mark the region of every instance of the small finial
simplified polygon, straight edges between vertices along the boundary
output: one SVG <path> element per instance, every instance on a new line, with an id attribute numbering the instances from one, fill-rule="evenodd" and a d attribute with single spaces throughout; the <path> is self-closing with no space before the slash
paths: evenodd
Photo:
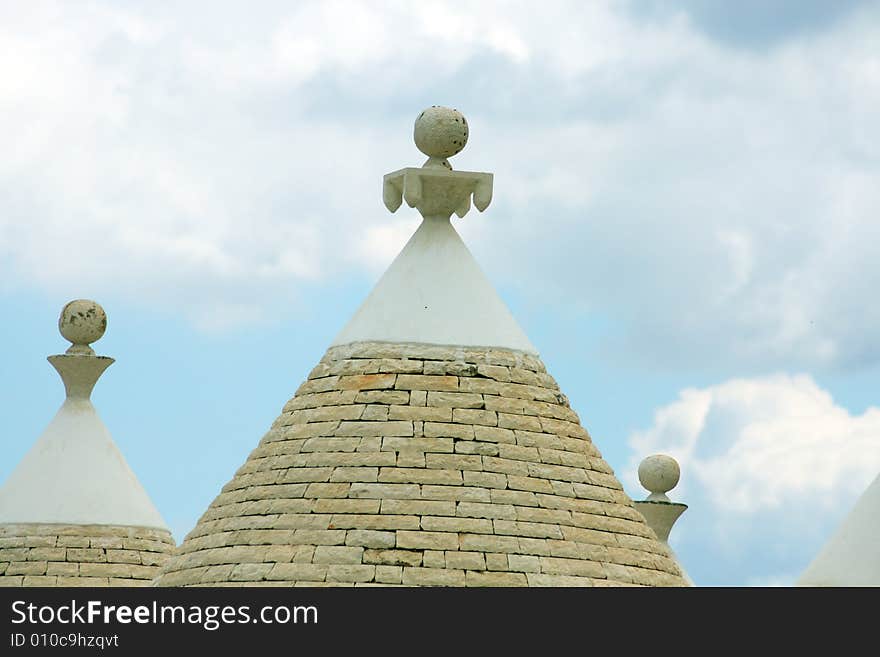
<path id="1" fill-rule="evenodd" d="M 671 501 L 666 494 L 678 484 L 680 477 L 680 468 L 678 462 L 672 457 L 662 454 L 653 454 L 642 460 L 638 469 L 638 476 L 641 483 L 650 493 L 646 499 L 641 501 L 634 501 L 634 506 L 644 517 L 648 525 L 654 532 L 659 540 L 668 545 L 668 538 L 674 524 L 688 507 L 684 504 Z M 687 586 L 694 586 L 693 582 L 670 548 L 670 552 L 680 568 L 682 577 Z"/>
<path id="2" fill-rule="evenodd" d="M 668 455 L 657 454 L 646 457 L 640 464 L 638 470 L 639 479 L 643 487 L 651 493 L 646 499 L 656 501 L 670 501 L 666 493 L 670 491 L 678 484 L 680 477 L 680 467 L 676 460 Z"/>
<path id="3" fill-rule="evenodd" d="M 467 142 L 469 129 L 466 119 L 458 110 L 440 106 L 433 106 L 423 111 L 417 118 L 414 127 L 414 138 L 416 145 L 420 151 L 429 156 L 423 167 L 444 167 L 451 170 L 452 168 L 447 159 L 462 151 Z"/>
<path id="4" fill-rule="evenodd" d="M 89 345 L 102 337 L 106 329 L 107 323 L 107 317 L 103 308 L 95 301 L 79 299 L 67 303 L 62 310 L 59 319 L 59 331 L 64 338 L 72 343 L 71 347 L 67 349 L 66 354 L 95 355 L 94 351 Z"/>

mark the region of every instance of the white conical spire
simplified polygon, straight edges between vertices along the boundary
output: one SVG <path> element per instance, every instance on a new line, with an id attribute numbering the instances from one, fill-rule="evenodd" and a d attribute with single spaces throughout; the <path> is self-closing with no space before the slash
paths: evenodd
<path id="1" fill-rule="evenodd" d="M 880 586 L 880 494 L 880 474 L 871 485 L 867 488 L 843 522 L 802 575 L 797 584 L 801 586 Z"/>
<path id="2" fill-rule="evenodd" d="M 59 328 L 63 336 L 73 343 L 65 355 L 50 356 L 49 360 L 59 373 L 64 383 L 67 395 L 63 404 L 43 433 L 0 489 L 0 524 L 28 523 L 82 525 L 118 525 L 167 529 L 161 516 L 120 452 L 90 400 L 91 391 L 101 374 L 115 361 L 111 358 L 95 355 L 89 344 L 102 336 L 106 326 L 106 315 L 99 305 L 92 301 L 78 300 L 65 305 L 59 321 Z"/>
<path id="3" fill-rule="evenodd" d="M 462 217 L 469 211 L 471 202 L 482 212 L 491 202 L 492 174 L 452 171 L 447 158 L 459 152 L 467 142 L 468 130 L 465 118 L 455 110 L 435 106 L 421 113 L 415 123 L 414 137 L 417 145 L 429 158 L 422 168 L 408 168 L 385 175 L 383 196 L 386 206 L 394 213 L 404 200 L 423 215 L 423 222 L 348 324 L 334 340 L 333 346 L 359 342 L 386 342 L 505 348 L 536 354 L 536 350 L 498 295 L 450 222 L 453 212 Z"/>

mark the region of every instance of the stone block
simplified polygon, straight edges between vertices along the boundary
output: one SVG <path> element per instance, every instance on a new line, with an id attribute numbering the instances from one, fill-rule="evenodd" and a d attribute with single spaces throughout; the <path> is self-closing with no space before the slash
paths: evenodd
<path id="1" fill-rule="evenodd" d="M 454 448 L 456 454 L 477 455 L 497 456 L 499 452 L 498 446 L 494 444 L 490 444 L 482 442 L 460 441 L 455 444 Z M 475 430 L 475 437 L 478 441 L 477 433 Z"/>
<path id="2" fill-rule="evenodd" d="M 413 431 L 412 421 L 393 421 L 379 422 L 343 421 L 335 432 L 337 436 L 358 436 L 362 437 L 373 436 L 413 436 Z"/>
<path id="3" fill-rule="evenodd" d="M 331 545 L 318 545 L 315 549 L 312 562 L 316 564 L 361 564 L 363 556 L 364 548 L 362 547 L 347 545 L 343 546 Z"/>
<path id="4" fill-rule="evenodd" d="M 329 513 L 334 514 L 344 513 L 359 514 L 378 514 L 381 502 L 379 499 L 346 499 L 332 498 L 330 499 L 319 499 L 315 501 L 314 512 L 321 514 Z"/>
<path id="5" fill-rule="evenodd" d="M 342 514 L 333 516 L 330 525 L 331 529 L 365 529 L 388 530 L 407 529 L 414 530 L 419 528 L 420 524 L 418 516 L 388 515 L 375 515 Z"/>
<path id="6" fill-rule="evenodd" d="M 447 551 L 445 554 L 445 566 L 452 569 L 471 570 L 486 570 L 485 558 L 484 554 L 480 552 L 471 552 Z"/>
<path id="7" fill-rule="evenodd" d="M 396 534 L 391 531 L 363 530 L 351 530 L 347 532 L 346 541 L 346 545 L 368 548 L 376 548 L 383 549 L 394 548 L 396 544 Z"/>
<path id="8" fill-rule="evenodd" d="M 470 534 L 462 533 L 460 536 L 460 549 L 464 551 L 476 551 L 488 553 L 501 553 L 516 552 L 519 548 L 519 544 L 517 538 L 509 536 L 498 536 L 482 534 Z M 487 556 L 487 565 L 488 563 L 488 554 Z"/>
<path id="9" fill-rule="evenodd" d="M 360 419 L 364 421 L 387 421 L 389 418 L 389 407 L 384 405 L 368 405 L 361 416 Z"/>
<path id="10" fill-rule="evenodd" d="M 423 430 L 425 438 L 454 438 L 466 440 L 474 440 L 474 426 L 461 424 L 434 422 L 425 422 Z"/>
<path id="11" fill-rule="evenodd" d="M 375 575 L 375 567 L 372 565 L 346 565 L 334 564 L 328 566 L 326 577 L 326 582 L 343 582 L 348 583 L 365 582 L 369 582 L 373 580 Z"/>
<path id="12" fill-rule="evenodd" d="M 538 506 L 538 502 L 534 493 L 528 491 L 518 490 L 508 490 L 492 489 L 490 493 L 491 502 L 498 504 L 511 504 L 521 506 Z"/>
<path id="13" fill-rule="evenodd" d="M 454 423 L 458 423 L 475 425 L 496 426 L 498 422 L 496 411 L 486 410 L 457 408 L 453 409 L 452 420 Z"/>
<path id="14" fill-rule="evenodd" d="M 535 493 L 551 494 L 554 492 L 552 484 L 548 480 L 526 476 L 510 474 L 508 477 L 508 485 L 510 489 L 521 491 L 527 491 Z"/>
<path id="15" fill-rule="evenodd" d="M 234 566 L 230 576 L 231 581 L 253 582 L 263 580 L 275 565 L 271 563 L 243 563 Z"/>
<path id="16" fill-rule="evenodd" d="M 541 425 L 539 418 L 530 416 L 504 413 L 498 412 L 497 423 L 499 427 L 514 430 L 525 430 L 535 432 L 543 431 Z"/>
<path id="17" fill-rule="evenodd" d="M 519 572 L 530 573 L 540 573 L 540 560 L 539 556 L 511 554 L 508 557 L 508 566 L 510 570 Z"/>
<path id="18" fill-rule="evenodd" d="M 530 474 L 530 469 L 534 464 L 529 463 L 522 461 L 497 457 L 484 456 L 482 458 L 484 471 L 526 476 Z"/>
<path id="19" fill-rule="evenodd" d="M 515 444 L 516 440 L 515 432 L 510 429 L 496 427 L 480 426 L 474 426 L 474 440 L 493 443 Z"/>
<path id="20" fill-rule="evenodd" d="M 272 569 L 265 576 L 265 580 L 278 580 L 294 582 L 297 581 L 311 581 L 322 582 L 326 577 L 328 566 L 324 565 L 292 563 L 278 563 L 273 565 Z"/>
<path id="21" fill-rule="evenodd" d="M 420 496 L 420 490 L 418 484 L 376 483 L 352 483 L 348 497 L 355 498 L 388 499 L 418 499 Z"/>
<path id="22" fill-rule="evenodd" d="M 355 390 L 360 391 L 367 390 L 390 389 L 395 387 L 397 375 L 392 373 L 380 373 L 376 374 L 369 374 L 345 376 L 338 377 L 338 383 L 332 387 L 342 390 Z"/>
<path id="23" fill-rule="evenodd" d="M 330 476 L 330 482 L 375 482 L 378 480 L 379 468 L 375 467 L 336 467 Z"/>
<path id="24" fill-rule="evenodd" d="M 528 581 L 524 573 L 502 572 L 490 572 L 468 571 L 466 575 L 466 586 L 471 587 L 521 587 L 528 586 Z"/>
<path id="25" fill-rule="evenodd" d="M 43 561 L 22 561 L 20 562 L 13 562 L 8 565 L 4 576 L 29 575 L 47 575 L 47 562 Z"/>
<path id="26" fill-rule="evenodd" d="M 401 549 L 390 550 L 366 549 L 364 553 L 363 558 L 364 563 L 368 564 L 385 565 L 400 567 L 405 566 L 421 566 L 424 552 L 420 551 L 400 550 Z"/>
<path id="27" fill-rule="evenodd" d="M 453 517 L 449 516 L 430 516 L 424 515 L 421 519 L 421 528 L 426 531 L 475 533 L 494 534 L 494 528 L 490 519 Z"/>
<path id="28" fill-rule="evenodd" d="M 398 584 L 402 583 L 402 567 L 398 566 L 378 565 L 375 568 L 375 581 L 380 583 L 391 584 Z"/>
<path id="29" fill-rule="evenodd" d="M 588 577 L 583 577 L 563 575 L 558 575 L 536 574 L 528 573 L 526 576 L 530 587 L 588 587 L 593 586 L 593 580 Z"/>
<path id="30" fill-rule="evenodd" d="M 393 406 L 389 407 L 388 414 L 390 420 L 409 420 L 442 422 L 451 422 L 453 412 L 451 408 L 447 408 L 426 406 Z"/>
<path id="31" fill-rule="evenodd" d="M 310 483 L 304 493 L 306 498 L 343 498 L 348 496 L 353 484 L 349 483 Z"/>
<path id="32" fill-rule="evenodd" d="M 491 501 L 489 489 L 485 488 L 469 486 L 449 486 L 423 485 L 421 490 L 422 498 L 430 500 L 451 500 L 460 501 L 489 502 Z M 468 473 L 463 473 L 466 481 Z"/>
<path id="33" fill-rule="evenodd" d="M 485 558 L 486 558 L 487 570 L 492 571 L 505 571 L 509 570 L 508 560 L 510 555 L 498 553 L 486 553 Z"/>
<path id="34" fill-rule="evenodd" d="M 398 404 L 405 404 L 409 403 L 410 395 L 407 391 L 387 390 L 371 390 L 358 393 L 354 400 L 356 403 L 371 404 L 383 404 L 387 405 Z"/>
<path id="35" fill-rule="evenodd" d="M 463 501 L 458 503 L 456 515 L 463 517 L 470 517 L 496 519 L 503 519 L 514 520 L 516 513 L 514 507 L 510 505 L 470 502 Z"/>
<path id="36" fill-rule="evenodd" d="M 432 452 L 445 453 L 452 453 L 454 448 L 454 439 L 445 437 L 441 438 L 429 437 L 417 438 L 395 437 L 386 437 L 382 439 L 382 451 Z"/>
<path id="37" fill-rule="evenodd" d="M 442 485 L 459 485 L 463 482 L 461 472 L 449 470 L 437 470 L 421 468 L 382 468 L 379 477 L 379 482 L 418 483 Z M 429 454 L 428 457 L 441 455 Z"/>
<path id="38" fill-rule="evenodd" d="M 430 568 L 404 567 L 403 572 L 403 584 L 407 586 L 437 586 L 460 587 L 465 585 L 465 571 L 448 569 Z"/>
<path id="39" fill-rule="evenodd" d="M 455 376 L 441 376 L 425 375 L 401 374 L 396 377 L 395 389 L 404 390 L 437 391 L 457 391 L 459 387 L 459 378 Z"/>
<path id="40" fill-rule="evenodd" d="M 463 479 L 466 486 L 470 486 L 489 489 L 493 488 L 502 489 L 507 488 L 507 475 L 493 472 L 483 472 L 463 471 Z"/>
<path id="41" fill-rule="evenodd" d="M 446 563 L 444 551 L 430 550 L 425 550 L 423 554 L 423 567 L 428 568 L 446 568 L 447 564 Z"/>
<path id="42" fill-rule="evenodd" d="M 524 537 L 562 539 L 563 535 L 559 526 L 552 524 L 524 522 L 500 519 L 493 520 L 495 533 L 501 535 L 512 535 Z"/>
<path id="43" fill-rule="evenodd" d="M 442 550 L 453 549 L 457 550 L 459 547 L 459 539 L 458 534 L 442 532 L 412 531 L 401 530 L 397 532 L 397 547 L 403 549 L 425 549 Z"/>
<path id="44" fill-rule="evenodd" d="M 484 401 L 482 395 L 474 393 L 440 392 L 432 392 L 427 392 L 427 397 L 426 402 L 428 406 L 436 407 L 480 409 L 484 407 Z"/>
<path id="45" fill-rule="evenodd" d="M 540 557 L 542 574 L 571 575 L 594 578 L 605 578 L 605 573 L 602 564 L 581 559 L 569 559 L 553 557 L 545 557 Z"/>

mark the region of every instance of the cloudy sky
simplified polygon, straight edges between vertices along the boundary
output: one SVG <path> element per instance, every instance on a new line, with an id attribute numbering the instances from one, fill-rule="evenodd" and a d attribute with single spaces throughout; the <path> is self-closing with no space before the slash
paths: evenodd
<path id="1" fill-rule="evenodd" d="M 673 531 L 672 543 L 695 582 L 710 585 L 793 583 L 880 468 L 880 305 L 875 301 L 880 282 L 880 4 L 849 1 L 544 2 L 417 2 L 19 2 L 0 0 L 0 340 L 5 354 L 0 382 L 0 480 L 6 478 L 62 402 L 62 387 L 44 357 L 66 349 L 56 329 L 58 312 L 69 298 L 93 298 L 104 304 L 111 322 L 96 351 L 117 358 L 92 396 L 107 425 L 179 540 L 235 471 L 419 222 L 412 209 L 390 215 L 381 203 L 381 175 L 424 160 L 412 144 L 412 122 L 422 108 L 437 103 L 461 109 L 471 124 L 470 142 L 452 166 L 495 173 L 494 204 L 455 223 L 633 497 L 643 496 L 634 473 L 641 456 L 662 451 L 678 457 L 684 475 L 672 497 L 691 506 Z"/>

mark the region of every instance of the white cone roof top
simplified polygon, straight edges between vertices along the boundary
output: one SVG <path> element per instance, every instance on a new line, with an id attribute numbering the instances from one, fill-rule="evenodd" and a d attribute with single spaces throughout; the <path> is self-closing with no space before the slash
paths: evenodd
<path id="1" fill-rule="evenodd" d="M 0 489 L 0 524 L 36 523 L 40 524 L 117 525 L 168 529 L 164 521 L 116 445 L 90 400 L 91 390 L 103 372 L 115 361 L 111 358 L 95 355 L 89 344 L 103 336 L 107 318 L 102 308 L 93 301 L 79 300 L 65 305 L 58 325 L 64 337 L 73 343 L 65 355 L 51 356 L 49 360 L 63 378 L 67 394 L 64 403 L 43 433 Z"/>
<path id="2" fill-rule="evenodd" d="M 843 522 L 802 575 L 797 584 L 801 586 L 880 586 L 880 502 L 880 474 L 871 485 L 867 488 Z"/>
<path id="3" fill-rule="evenodd" d="M 537 354 L 536 350 L 482 271 L 449 220 L 453 212 L 462 217 L 469 211 L 472 194 L 474 204 L 482 212 L 491 202 L 493 178 L 487 173 L 452 171 L 447 159 L 461 150 L 466 143 L 468 134 L 467 122 L 457 110 L 434 106 L 421 114 L 416 121 L 414 133 L 416 144 L 429 158 L 422 168 L 407 168 L 385 175 L 383 195 L 388 210 L 396 211 L 404 199 L 424 216 L 422 224 L 387 270 L 366 300 L 333 342 L 334 346 L 360 342 L 395 342 L 477 347 L 497 347 Z"/>

